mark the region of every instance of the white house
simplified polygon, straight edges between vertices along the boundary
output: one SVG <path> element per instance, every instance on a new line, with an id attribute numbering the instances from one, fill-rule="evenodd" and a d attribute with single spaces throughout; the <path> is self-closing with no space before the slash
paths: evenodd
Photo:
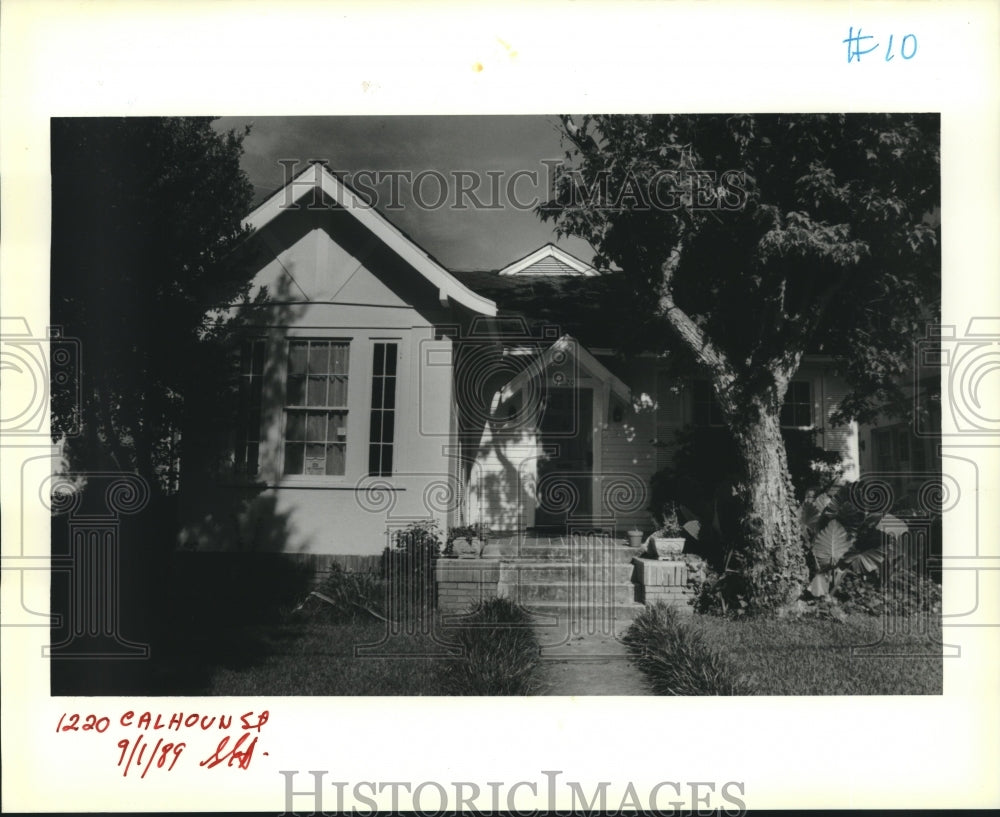
<path id="1" fill-rule="evenodd" d="M 415 519 L 434 517 L 442 527 L 483 521 L 495 530 L 583 526 L 649 527 L 648 488 L 651 476 L 671 461 L 674 432 L 687 426 L 718 423 L 704 384 L 678 383 L 667 376 L 660 357 L 645 352 L 623 360 L 599 340 L 599 318 L 581 323 L 576 315 L 544 315 L 534 322 L 498 301 L 509 296 L 514 303 L 555 281 L 569 292 L 608 278 L 583 261 L 550 244 L 496 272 L 448 271 L 320 164 L 313 165 L 248 215 L 255 289 L 266 287 L 270 298 L 265 315 L 247 330 L 241 376 L 247 411 L 235 437 L 234 468 L 256 489 L 239 522 L 243 529 L 254 527 L 262 509 L 285 520 L 280 547 L 288 552 L 322 554 L 380 554 L 388 532 Z M 834 428 L 829 421 L 846 389 L 824 358 L 808 358 L 789 389 L 784 415 L 789 426 L 818 428 L 822 447 L 842 453 L 849 476 L 857 476 L 859 457 L 857 428 Z M 186 544 L 208 548 L 232 547 L 193 518 L 185 531 Z"/>

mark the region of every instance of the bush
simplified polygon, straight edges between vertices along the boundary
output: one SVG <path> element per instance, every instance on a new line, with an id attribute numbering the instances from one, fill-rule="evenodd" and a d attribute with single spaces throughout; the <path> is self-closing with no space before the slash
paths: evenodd
<path id="1" fill-rule="evenodd" d="M 316 595 L 310 595 L 296 611 L 310 618 L 331 622 L 342 623 L 352 622 L 359 619 L 368 620 L 385 617 L 385 582 L 375 574 L 363 572 L 348 572 L 339 564 L 335 562 L 330 565 L 329 571 L 316 589 Z"/>
<path id="2" fill-rule="evenodd" d="M 659 604 L 646 609 L 638 615 L 626 633 L 625 640 L 638 666 L 648 677 L 655 693 L 663 695 L 740 695 L 753 694 L 756 690 L 755 684 L 738 672 L 722 652 L 710 646 L 701 634 L 682 622 L 673 608 Z"/>
<path id="3" fill-rule="evenodd" d="M 434 567 L 441 550 L 441 536 L 437 525 L 432 519 L 410 523 L 406 528 L 397 530 L 392 534 L 393 546 L 384 548 L 383 557 L 383 577 L 387 580 L 388 602 L 387 608 L 389 617 L 394 618 L 409 615 L 419 618 L 429 614 L 435 605 L 436 593 Z"/>
<path id="4" fill-rule="evenodd" d="M 497 598 L 478 604 L 453 632 L 449 630 L 446 635 L 462 647 L 463 657 L 450 662 L 444 672 L 443 682 L 446 694 L 463 695 L 529 695 L 537 690 L 540 648 L 531 626 L 530 615 L 509 599 Z"/>

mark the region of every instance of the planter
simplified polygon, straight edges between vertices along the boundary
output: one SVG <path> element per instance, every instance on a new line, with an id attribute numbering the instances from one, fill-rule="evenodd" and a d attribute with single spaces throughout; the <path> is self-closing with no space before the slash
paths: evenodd
<path id="1" fill-rule="evenodd" d="M 649 552 L 651 557 L 666 559 L 671 559 L 680 557 L 683 552 L 685 541 L 684 536 L 676 537 L 669 537 L 655 536 L 651 538 Z"/>
<path id="2" fill-rule="evenodd" d="M 453 546 L 455 557 L 459 559 L 478 559 L 486 543 L 482 540 L 470 540 L 462 538 L 454 541 Z"/>
<path id="3" fill-rule="evenodd" d="M 629 530 L 627 533 L 629 545 L 630 547 L 635 548 L 641 547 L 643 542 L 643 535 L 642 531 L 636 530 Z"/>

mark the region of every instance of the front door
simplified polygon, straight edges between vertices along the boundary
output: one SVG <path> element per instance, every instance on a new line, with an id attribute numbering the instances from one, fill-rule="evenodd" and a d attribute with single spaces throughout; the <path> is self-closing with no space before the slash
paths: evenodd
<path id="1" fill-rule="evenodd" d="M 593 390 L 588 388 L 552 388 L 548 392 L 540 424 L 540 438 L 544 453 L 539 459 L 535 521 L 535 528 L 564 529 L 570 517 L 589 517 L 592 509 L 593 463 Z"/>

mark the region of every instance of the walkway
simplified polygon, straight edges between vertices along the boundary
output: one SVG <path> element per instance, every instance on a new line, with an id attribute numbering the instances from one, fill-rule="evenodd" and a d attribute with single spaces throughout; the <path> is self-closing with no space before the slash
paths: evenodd
<path id="1" fill-rule="evenodd" d="M 543 687 L 538 694 L 565 696 L 612 695 L 652 695 L 642 674 L 628 658 L 627 649 L 619 640 L 642 605 L 635 602 L 631 576 L 631 557 L 636 554 L 623 540 L 611 537 L 551 536 L 521 533 L 496 538 L 493 551 L 502 561 L 501 573 L 506 595 L 518 600 L 535 615 L 534 629 L 542 648 L 541 666 Z"/>

